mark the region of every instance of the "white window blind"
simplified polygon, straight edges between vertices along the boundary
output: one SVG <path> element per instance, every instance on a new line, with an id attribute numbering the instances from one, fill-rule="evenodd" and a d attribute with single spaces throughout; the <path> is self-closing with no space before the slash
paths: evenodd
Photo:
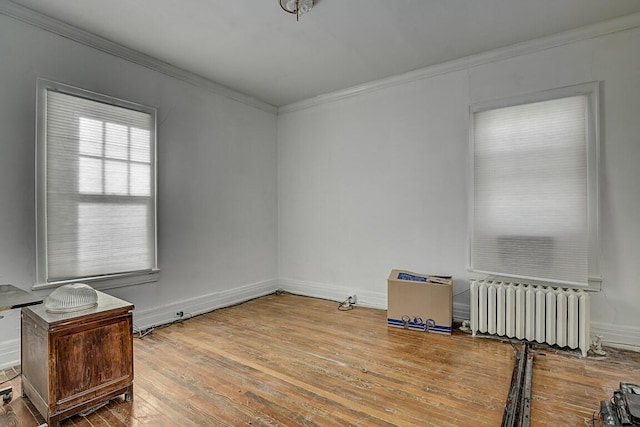
<path id="1" fill-rule="evenodd" d="M 489 274 L 584 286 L 597 274 L 597 202 L 597 180 L 595 159 L 596 151 L 592 92 L 572 96 L 476 111 L 473 115 L 473 211 L 471 257 L 473 270 Z"/>
<path id="2" fill-rule="evenodd" d="M 39 116 L 38 161 L 39 184 L 38 193 L 38 267 L 41 284 L 62 282 L 152 271 L 156 269 L 155 110 L 112 98 L 49 82 L 43 81 L 39 83 Z"/>

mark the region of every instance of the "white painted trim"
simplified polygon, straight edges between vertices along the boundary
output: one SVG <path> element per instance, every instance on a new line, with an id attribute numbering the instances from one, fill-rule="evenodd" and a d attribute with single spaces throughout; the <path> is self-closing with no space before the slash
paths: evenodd
<path id="1" fill-rule="evenodd" d="M 470 319 L 470 303 L 453 302 L 453 319 L 461 321 Z"/>
<path id="2" fill-rule="evenodd" d="M 212 311 L 221 308 L 230 306 L 273 293 L 278 289 L 278 281 L 274 279 L 264 281 L 238 287 L 228 290 L 213 293 L 194 298 L 179 301 L 166 305 L 143 311 L 134 311 L 134 323 L 137 328 L 144 329 L 153 326 L 165 324 L 177 320 L 176 315 L 177 311 L 182 311 L 186 314 L 194 316 Z"/>
<path id="3" fill-rule="evenodd" d="M 273 114 L 277 114 L 276 107 L 255 98 L 228 88 L 213 81 L 160 60 L 90 33 L 30 9 L 7 0 L 0 0 L 0 13 L 36 27 L 117 57 L 207 90 L 220 95 Z"/>
<path id="4" fill-rule="evenodd" d="M 592 38 L 640 27 L 640 12 L 593 24 L 542 38 L 536 39 L 438 64 L 413 71 L 374 81 L 282 106 L 278 110 L 278 114 L 284 114 L 351 97 L 440 75 L 457 71 L 467 70 L 474 67 L 552 48 Z"/>
<path id="5" fill-rule="evenodd" d="M 309 282 L 284 278 L 278 280 L 274 279 L 243 286 L 231 290 L 218 292 L 196 298 L 181 301 L 146 311 L 134 311 L 134 322 L 136 327 L 144 329 L 151 326 L 164 324 L 176 320 L 175 313 L 181 311 L 194 315 L 202 314 L 217 309 L 234 305 L 275 292 L 279 288 L 294 294 L 326 299 L 341 302 L 346 296 L 356 294 L 358 299 L 357 305 L 386 310 L 387 306 L 386 294 L 378 292 L 369 292 L 354 288 L 332 286 L 319 283 Z M 602 323 L 591 322 L 591 336 L 602 335 L 603 344 L 607 346 L 640 351 L 640 328 Z M 0 370 L 16 366 L 20 363 L 20 339 L 0 342 Z M 469 320 L 469 305 L 465 303 L 453 302 L 453 318 L 457 320 Z"/>
<path id="6" fill-rule="evenodd" d="M 387 294 L 382 292 L 372 292 L 357 288 L 346 286 L 340 287 L 321 283 L 304 281 L 285 278 L 280 278 L 279 283 L 282 290 L 298 295 L 325 299 L 340 302 L 344 301 L 347 296 L 357 294 L 357 305 L 384 310 L 387 310 Z M 468 320 L 470 317 L 470 308 L 468 300 L 467 302 L 453 302 L 453 318 L 457 320 Z"/>
<path id="7" fill-rule="evenodd" d="M 618 325 L 596 322 L 591 322 L 591 334 L 592 338 L 598 335 L 602 336 L 602 341 L 603 345 L 612 347 L 628 349 L 636 351 L 640 351 L 640 327 Z"/>
<path id="8" fill-rule="evenodd" d="M 373 292 L 351 286 L 338 286 L 320 283 L 304 281 L 286 278 L 280 278 L 279 281 L 280 288 L 285 291 L 293 294 L 325 299 L 339 302 L 343 302 L 348 296 L 356 294 L 357 298 L 356 305 L 373 308 L 382 309 L 387 310 L 387 294 L 380 292 Z"/>
<path id="9" fill-rule="evenodd" d="M 177 319 L 175 315 L 179 310 L 194 316 L 221 308 L 230 306 L 273 293 L 278 289 L 278 282 L 276 278 L 231 289 L 181 301 L 144 311 L 134 311 L 134 323 L 137 328 L 143 329 L 172 322 Z M 0 370 L 20 365 L 20 339 L 0 342 Z"/>
<path id="10" fill-rule="evenodd" d="M 283 114 L 366 93 L 456 71 L 464 70 L 485 64 L 609 34 L 640 27 L 640 12 L 567 31 L 561 33 L 466 57 L 427 67 L 421 69 L 374 81 L 286 105 L 279 108 L 247 95 L 228 88 L 201 76 L 77 28 L 7 0 L 0 0 L 0 13 L 39 28 L 164 74 L 273 114 Z"/>
<path id="11" fill-rule="evenodd" d="M 11 340 L 0 342 L 0 370 L 2 370 L 16 366 L 20 365 L 20 339 L 15 339 Z"/>
<path id="12" fill-rule="evenodd" d="M 590 329 L 591 340 L 597 335 L 602 336 L 602 343 L 606 346 L 631 350 L 636 351 L 640 351 L 640 328 L 636 327 L 596 322 L 591 322 Z M 453 318 L 461 321 L 470 319 L 470 309 L 469 304 L 454 302 L 453 307 Z"/>

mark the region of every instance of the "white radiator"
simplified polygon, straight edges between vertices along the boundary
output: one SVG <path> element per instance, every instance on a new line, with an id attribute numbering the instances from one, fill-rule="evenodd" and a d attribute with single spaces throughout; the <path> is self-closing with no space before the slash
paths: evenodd
<path id="1" fill-rule="evenodd" d="M 585 358 L 590 345 L 590 300 L 588 292 L 582 290 L 479 280 L 472 280 L 470 286 L 471 303 L 470 310 L 470 324 L 473 335 L 480 333 L 502 336 L 574 349 L 579 348 Z"/>

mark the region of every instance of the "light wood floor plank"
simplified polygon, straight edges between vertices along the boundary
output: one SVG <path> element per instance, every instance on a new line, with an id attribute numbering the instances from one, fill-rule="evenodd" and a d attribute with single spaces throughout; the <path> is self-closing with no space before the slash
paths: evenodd
<path id="1" fill-rule="evenodd" d="M 359 307 L 347 312 L 337 311 L 337 303 L 291 295 L 272 295 L 186 320 L 182 323 L 157 330 L 134 343 L 135 366 L 134 401 L 129 403 L 119 398 L 86 417 L 76 416 L 61 423 L 64 427 L 181 426 L 363 426 L 500 426 L 512 373 L 515 352 L 510 344 L 492 339 L 472 337 L 457 330 L 452 337 L 387 328 L 385 311 Z M 583 358 L 576 354 L 540 348 L 534 364 L 531 426 L 584 426 L 598 408 L 600 400 L 607 400 L 621 381 L 640 383 L 640 353 L 610 349 L 604 358 Z M 17 378 L 11 382 L 15 389 L 13 402 L 0 410 L 9 414 L 15 426 L 35 427 L 43 422 L 28 400 L 21 397 Z M 0 377 L 8 377 L 12 373 L 6 370 Z"/>

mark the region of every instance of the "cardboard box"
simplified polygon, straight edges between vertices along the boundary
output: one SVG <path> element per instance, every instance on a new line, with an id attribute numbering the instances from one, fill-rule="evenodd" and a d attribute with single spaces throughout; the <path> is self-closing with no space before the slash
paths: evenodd
<path id="1" fill-rule="evenodd" d="M 450 335 L 452 330 L 452 294 L 453 282 L 451 276 L 434 276 L 393 269 L 388 279 L 388 326 Z"/>

